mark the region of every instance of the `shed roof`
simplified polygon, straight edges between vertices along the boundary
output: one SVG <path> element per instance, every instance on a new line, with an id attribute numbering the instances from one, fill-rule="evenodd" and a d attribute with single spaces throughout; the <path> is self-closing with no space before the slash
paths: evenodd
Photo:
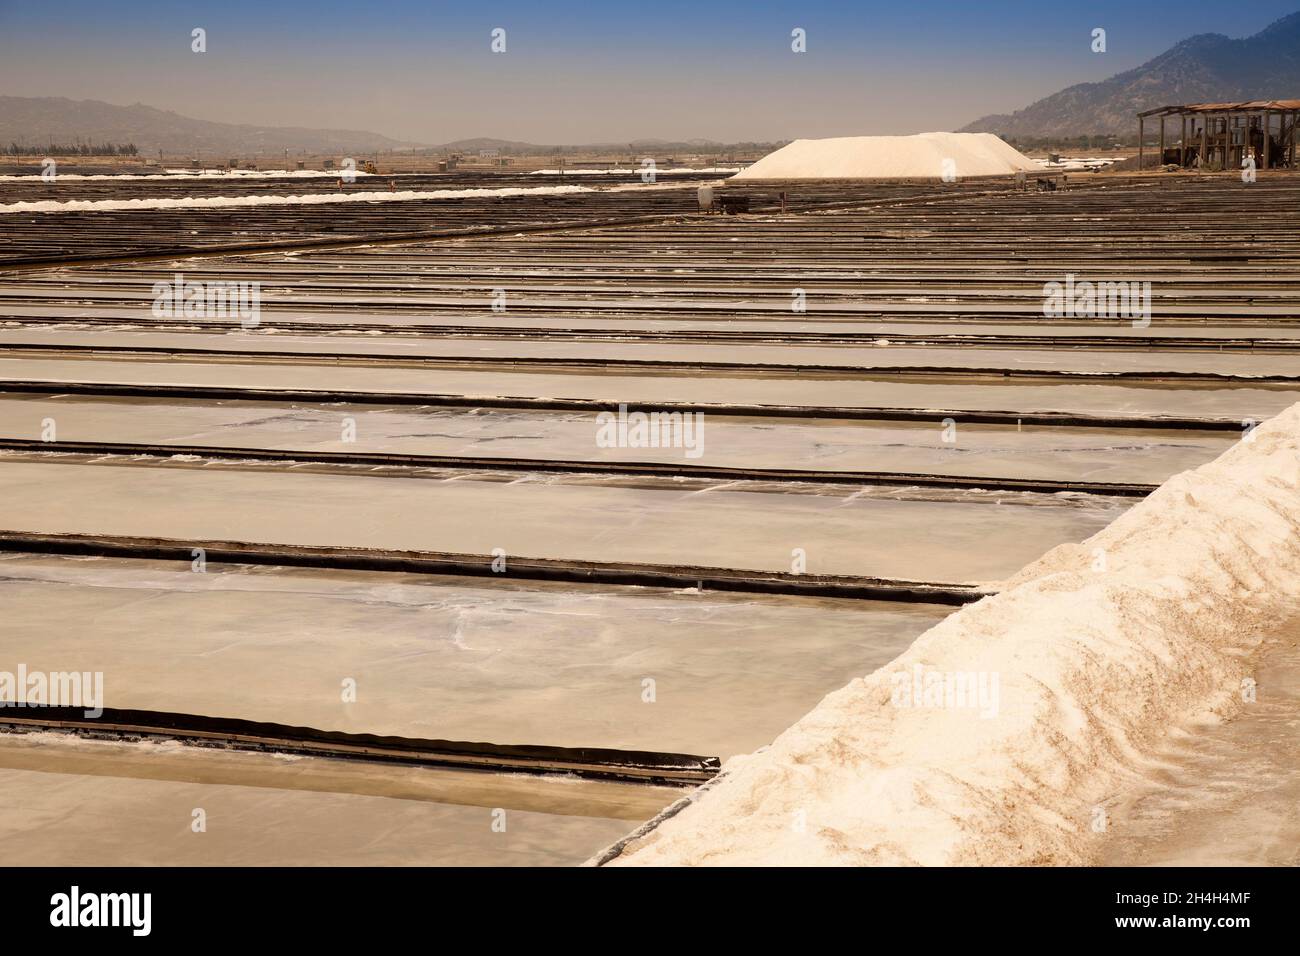
<path id="1" fill-rule="evenodd" d="M 1138 117 L 1144 117 L 1163 114 L 1257 112 L 1268 110 L 1288 112 L 1293 111 L 1300 111 L 1300 99 L 1280 99 L 1219 103 L 1203 103 L 1167 106 L 1160 107 L 1138 113 Z"/>

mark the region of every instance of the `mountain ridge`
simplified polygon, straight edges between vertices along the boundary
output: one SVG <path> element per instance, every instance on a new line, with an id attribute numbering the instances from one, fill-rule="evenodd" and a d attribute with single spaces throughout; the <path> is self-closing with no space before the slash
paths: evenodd
<path id="1" fill-rule="evenodd" d="M 202 153 L 219 156 L 269 155 L 282 152 L 363 156 L 390 151 L 424 154 L 453 151 L 472 152 L 495 149 L 505 153 L 540 155 L 570 151 L 622 152 L 636 149 L 717 152 L 733 148 L 771 147 L 770 143 L 725 143 L 701 139 L 675 141 L 649 138 L 618 142 L 564 145 L 546 145 L 489 137 L 467 137 L 439 145 L 399 140 L 369 131 L 224 123 L 197 119 L 141 103 L 119 106 L 96 100 L 76 100 L 64 97 L 17 97 L 0 95 L 0 150 L 12 144 L 37 147 L 49 144 L 134 144 L 144 157 L 161 151 L 173 155 Z"/>
<path id="2" fill-rule="evenodd" d="M 141 152 L 191 153 L 196 151 L 241 153 L 294 151 L 317 152 L 369 152 L 391 149 L 403 149 L 421 145 L 397 140 L 368 131 L 266 126 L 224 123 L 197 119 L 139 103 L 121 107 L 98 100 L 75 100 L 64 97 L 24 97 L 0 96 L 0 146 L 80 142 L 134 143 Z"/>
<path id="3" fill-rule="evenodd" d="M 1076 84 L 1009 114 L 990 114 L 964 126 L 958 132 L 989 132 L 1011 138 L 1136 133 L 1136 113 L 1161 106 L 1195 102 L 1220 102 L 1300 98 L 1300 11 L 1277 20 L 1252 36 L 1235 40 L 1217 32 L 1191 35 L 1140 66 L 1100 81 Z"/>

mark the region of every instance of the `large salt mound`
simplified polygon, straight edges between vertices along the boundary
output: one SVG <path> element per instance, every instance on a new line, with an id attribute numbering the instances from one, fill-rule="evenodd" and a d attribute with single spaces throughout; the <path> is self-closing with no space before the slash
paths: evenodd
<path id="1" fill-rule="evenodd" d="M 1061 545 L 1007 581 L 1000 594 L 967 606 L 921 636 L 894 662 L 830 695 L 762 752 L 730 760 L 714 785 L 675 805 L 678 814 L 635 835 L 615 864 L 993 864 L 1076 864 L 1093 862 L 1107 811 L 1175 729 L 1240 711 L 1252 656 L 1262 639 L 1293 619 L 1300 575 L 1300 407 L 1299 403 L 1259 427 L 1213 462 L 1177 476 L 1083 544 Z M 993 706 L 982 712 L 902 695 L 915 675 L 958 674 L 989 674 Z"/>
<path id="2" fill-rule="evenodd" d="M 849 137 L 795 141 L 761 159 L 732 178 L 738 180 L 867 179 L 943 179 L 947 170 L 958 178 L 982 176 L 1011 175 L 1018 171 L 1042 171 L 1040 167 L 996 136 L 985 133 L 956 133 L 937 132 L 905 136 Z"/>

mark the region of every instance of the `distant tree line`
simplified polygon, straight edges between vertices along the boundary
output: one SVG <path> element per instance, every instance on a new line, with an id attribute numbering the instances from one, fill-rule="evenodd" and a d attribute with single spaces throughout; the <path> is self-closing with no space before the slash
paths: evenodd
<path id="1" fill-rule="evenodd" d="M 1115 145 L 1128 146 L 1137 144 L 1135 134 L 1098 133 L 1098 134 L 1067 136 L 1031 136 L 1000 134 L 1002 139 L 1018 149 L 1041 149 L 1078 150 L 1104 149 Z"/>
<path id="2" fill-rule="evenodd" d="M 118 144 L 111 143 L 89 144 L 58 144 L 52 143 L 40 146 L 30 146 L 12 142 L 4 152 L 11 156 L 137 156 L 139 151 L 134 143 Z"/>

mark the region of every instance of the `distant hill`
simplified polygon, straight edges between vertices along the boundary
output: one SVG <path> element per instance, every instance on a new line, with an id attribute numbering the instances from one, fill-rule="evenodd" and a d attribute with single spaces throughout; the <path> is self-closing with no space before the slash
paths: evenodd
<path id="1" fill-rule="evenodd" d="M 539 155 L 586 152 L 617 153 L 644 150 L 661 155 L 671 152 L 717 155 L 730 151 L 744 152 L 767 151 L 779 144 L 763 143 L 727 144 L 698 139 L 679 141 L 644 139 L 628 142 L 570 145 L 545 145 L 486 137 L 469 138 L 438 145 L 405 142 L 367 131 L 255 126 L 199 120 L 140 104 L 124 107 L 92 100 L 0 96 L 0 152 L 14 142 L 21 146 L 42 146 L 48 144 L 134 144 L 144 158 L 161 150 L 171 155 L 202 153 L 212 159 L 228 154 L 239 157 L 283 152 L 363 156 L 395 149 L 422 154 L 457 152 L 473 154 L 483 150 L 497 150 L 503 155 Z"/>
<path id="2" fill-rule="evenodd" d="M 1185 40 L 1140 67 L 1099 82 L 1074 85 L 1012 114 L 986 116 L 962 128 L 960 132 L 991 132 L 1015 138 L 1058 137 L 1110 133 L 1136 134 L 1136 112 L 1156 107 L 1196 102 L 1221 102 L 1263 99 L 1300 99 L 1300 11 L 1275 22 L 1253 37 L 1235 40 L 1219 34 L 1200 34 Z"/>
<path id="3" fill-rule="evenodd" d="M 46 143 L 134 143 L 145 156 L 162 150 L 170 154 L 203 153 L 245 155 L 290 152 L 364 154 L 418 146 L 366 131 L 276 127 L 221 123 L 195 119 L 140 104 L 124 107 L 93 100 L 81 100 L 0 96 L 0 149 L 14 142 L 23 145 L 42 145 Z"/>

